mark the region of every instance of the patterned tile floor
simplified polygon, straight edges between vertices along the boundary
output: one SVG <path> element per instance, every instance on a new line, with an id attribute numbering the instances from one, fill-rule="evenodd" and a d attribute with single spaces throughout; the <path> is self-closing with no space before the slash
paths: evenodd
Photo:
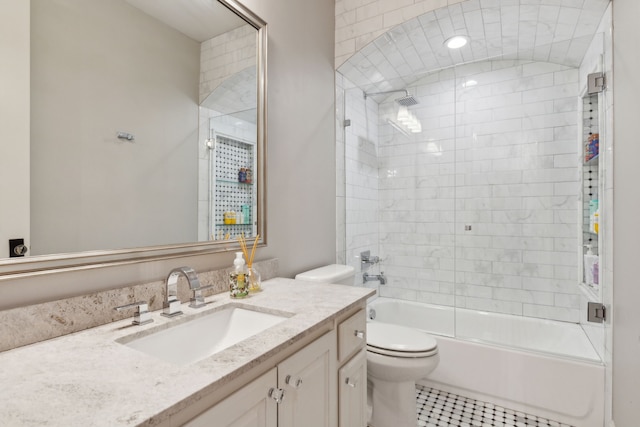
<path id="1" fill-rule="evenodd" d="M 426 387 L 417 386 L 417 410 L 419 427 L 534 427 L 572 427 L 567 425 L 520 412 L 500 407 L 491 403 L 487 403 Z"/>

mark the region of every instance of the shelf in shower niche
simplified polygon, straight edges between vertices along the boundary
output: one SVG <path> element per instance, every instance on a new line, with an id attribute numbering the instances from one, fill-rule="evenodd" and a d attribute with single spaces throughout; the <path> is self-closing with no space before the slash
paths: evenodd
<path id="1" fill-rule="evenodd" d="M 589 166 L 591 166 L 598 165 L 599 155 L 600 154 L 596 155 L 592 158 L 587 161 L 584 162 L 584 165 Z"/>
<path id="2" fill-rule="evenodd" d="M 251 186 L 254 184 L 252 183 L 248 183 L 230 180 L 219 179 L 215 179 L 219 182 L 231 184 L 235 184 L 245 186 Z"/>

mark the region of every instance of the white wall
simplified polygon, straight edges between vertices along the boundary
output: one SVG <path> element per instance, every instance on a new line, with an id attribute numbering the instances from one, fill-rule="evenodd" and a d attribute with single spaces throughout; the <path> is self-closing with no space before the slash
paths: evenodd
<path id="1" fill-rule="evenodd" d="M 29 162 L 30 146 L 22 142 L 29 140 L 30 128 L 30 117 L 29 113 L 30 93 L 29 64 L 30 23 L 29 18 L 30 2 L 22 0 L 0 0 L 0 38 L 0 219 L 0 258 L 9 257 L 8 239 L 23 238 L 28 244 L 30 237 L 29 222 L 30 201 L 29 196 L 30 179 Z"/>
<path id="2" fill-rule="evenodd" d="M 244 4 L 267 22 L 269 35 L 268 56 L 268 102 L 267 215 L 268 247 L 259 249 L 255 259 L 280 258 L 280 276 L 291 277 L 298 272 L 333 262 L 335 258 L 335 119 L 333 58 L 334 54 L 334 3 L 321 0 L 298 2 L 287 0 L 245 0 Z M 3 296 L 0 309 L 90 292 L 99 289 L 111 289 L 152 280 L 163 279 L 172 267 L 188 264 L 199 271 L 232 265 L 233 253 L 224 253 L 143 263 L 133 263 L 111 268 L 89 268 L 78 271 L 0 280 Z M 28 25 L 29 19 L 25 14 L 21 18 L 22 25 Z M 24 137 L 20 143 L 28 144 Z"/>
<path id="3" fill-rule="evenodd" d="M 32 2 L 31 134 L 31 254 L 36 255 L 197 241 L 198 99 L 200 44 L 164 25 L 123 1 L 90 0 L 68 4 L 46 0 Z M 130 142 L 116 139 L 118 130 L 135 134 L 135 140 Z"/>
<path id="4" fill-rule="evenodd" d="M 304 270 L 334 262 L 335 256 L 335 118 L 333 55 L 334 51 L 334 2 L 324 0 L 304 1 L 278 0 L 244 0 L 244 4 L 266 20 L 269 26 L 268 65 L 268 139 L 267 214 L 269 247 L 260 253 L 260 257 L 271 256 L 280 258 L 281 276 L 290 277 Z"/>
<path id="5" fill-rule="evenodd" d="M 614 105 L 614 162 L 613 179 L 615 187 L 613 229 L 613 251 L 615 255 L 613 262 L 613 303 L 610 308 L 613 318 L 613 418 L 617 427 L 637 426 L 640 417 L 640 312 L 638 305 L 640 298 L 640 287 L 638 281 L 638 254 L 637 243 L 640 239 L 640 222 L 637 217 L 640 209 L 638 160 L 640 156 L 640 145 L 637 138 L 640 109 L 637 99 L 640 93 L 640 81 L 637 74 L 640 69 L 640 56 L 638 52 L 640 4 L 637 0 L 613 0 L 613 83 L 615 92 Z"/>

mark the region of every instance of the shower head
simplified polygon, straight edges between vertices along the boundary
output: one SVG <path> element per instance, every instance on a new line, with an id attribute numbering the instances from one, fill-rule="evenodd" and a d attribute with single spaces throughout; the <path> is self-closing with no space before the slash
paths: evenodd
<path id="1" fill-rule="evenodd" d="M 418 104 L 418 102 L 413 95 L 411 95 L 407 93 L 405 96 L 398 98 L 395 100 L 399 105 L 407 107 L 412 106 Z"/>
<path id="2" fill-rule="evenodd" d="M 412 95 L 410 95 L 407 89 L 400 89 L 396 90 L 372 93 L 364 93 L 365 100 L 369 96 L 388 94 L 393 93 L 400 92 L 404 92 L 405 96 L 398 98 L 395 100 L 399 105 L 407 107 L 412 106 L 418 104 L 418 100 Z"/>

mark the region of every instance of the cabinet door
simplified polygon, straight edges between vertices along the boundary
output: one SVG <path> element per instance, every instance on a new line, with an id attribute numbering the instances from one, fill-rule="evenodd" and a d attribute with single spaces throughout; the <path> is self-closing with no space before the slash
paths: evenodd
<path id="1" fill-rule="evenodd" d="M 367 423 L 367 377 L 366 350 L 364 348 L 339 370 L 339 427 L 366 427 Z"/>
<path id="2" fill-rule="evenodd" d="M 278 365 L 278 383 L 280 388 L 284 390 L 283 402 L 278 405 L 278 427 L 334 427 L 337 423 L 336 350 L 336 334 L 333 330 L 307 346 Z"/>
<path id="3" fill-rule="evenodd" d="M 277 376 L 275 367 L 265 374 L 237 391 L 184 425 L 190 427 L 273 427 L 277 427 L 277 404 L 275 400 L 268 396 L 269 390 L 276 386 Z"/>

